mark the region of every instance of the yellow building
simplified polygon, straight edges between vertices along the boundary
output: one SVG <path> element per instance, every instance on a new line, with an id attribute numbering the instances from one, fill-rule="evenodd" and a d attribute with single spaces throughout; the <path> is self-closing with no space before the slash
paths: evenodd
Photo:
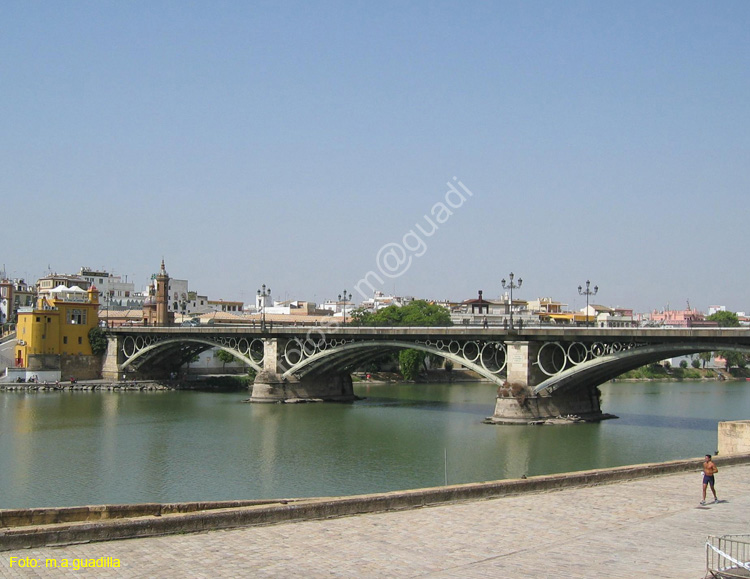
<path id="1" fill-rule="evenodd" d="M 86 291 L 76 286 L 70 288 L 60 285 L 39 298 L 35 307 L 22 309 L 18 312 L 17 339 L 15 362 L 16 367 L 29 367 L 29 357 L 55 355 L 92 355 L 88 334 L 91 328 L 97 327 L 99 323 L 98 314 L 99 302 L 97 289 L 93 286 Z"/>

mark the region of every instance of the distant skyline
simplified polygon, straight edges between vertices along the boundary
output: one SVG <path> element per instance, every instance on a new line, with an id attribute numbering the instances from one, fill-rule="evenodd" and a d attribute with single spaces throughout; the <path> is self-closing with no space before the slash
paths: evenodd
<path id="1" fill-rule="evenodd" d="M 590 2 L 213 2 L 35 3 L 7 1 L 0 8 L 4 29 L 0 39 L 0 173 L 2 250 L 0 260 L 8 275 L 34 281 L 48 270 L 74 274 L 82 265 L 129 277 L 140 290 L 164 258 L 170 276 L 189 280 L 190 288 L 211 297 L 251 302 L 261 283 L 271 287 L 276 299 L 332 300 L 346 288 L 361 302 L 356 286 L 433 299 L 496 298 L 503 293 L 500 281 L 512 272 L 525 281 L 514 297 L 532 299 L 546 295 L 580 310 L 586 302 L 576 289 L 588 279 L 601 290 L 592 302 L 641 310 L 722 305 L 733 311 L 750 311 L 750 273 L 745 254 L 750 189 L 750 3 L 741 0 L 714 3 Z"/>

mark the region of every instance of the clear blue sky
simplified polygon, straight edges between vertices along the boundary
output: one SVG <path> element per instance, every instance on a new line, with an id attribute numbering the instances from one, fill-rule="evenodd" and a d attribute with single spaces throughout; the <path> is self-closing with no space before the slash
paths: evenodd
<path id="1" fill-rule="evenodd" d="M 732 310 L 750 310 L 747 252 L 750 157 L 750 2 L 526 2 L 125 2 L 103 1 L 37 2 L 5 0 L 0 6 L 0 169 L 2 261 L 9 275 L 35 279 L 48 270 L 71 273 L 83 265 L 111 270 L 143 285 L 164 256 L 170 276 L 189 279 L 191 288 L 214 298 L 250 300 L 263 282 L 273 288 L 275 297 L 323 300 L 353 288 L 370 270 L 380 275 L 383 291 L 438 299 L 500 296 L 500 280 L 512 271 L 525 280 L 517 298 L 548 296 L 582 308 L 576 287 L 588 278 L 601 288 L 596 303 L 647 309 L 722 304 Z M 402 275 L 382 276 L 375 255 L 390 242 L 410 247 L 411 265 Z M 453 176 L 474 194 L 435 221 Z"/>

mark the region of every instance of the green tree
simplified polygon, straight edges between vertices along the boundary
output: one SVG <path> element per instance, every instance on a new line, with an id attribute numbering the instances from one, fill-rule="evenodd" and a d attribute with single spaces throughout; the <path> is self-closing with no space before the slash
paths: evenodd
<path id="1" fill-rule="evenodd" d="M 420 368 L 424 362 L 425 357 L 425 353 L 418 350 L 410 349 L 399 351 L 399 364 L 401 373 L 405 380 L 414 380 L 418 377 Z"/>
<path id="2" fill-rule="evenodd" d="M 359 308 L 352 312 L 352 324 L 362 326 L 409 326 L 426 327 L 451 326 L 450 312 L 441 306 L 429 303 L 424 300 L 416 300 L 405 306 L 391 306 L 372 312 Z"/>
<path id="3" fill-rule="evenodd" d="M 701 364 L 701 363 L 700 359 L 696 357 L 691 360 L 691 366 L 696 369 L 700 368 Z"/>
<path id="4" fill-rule="evenodd" d="M 198 353 L 194 353 L 187 359 L 186 366 L 186 374 L 190 374 L 190 364 L 198 362 L 200 359 L 200 352 L 196 352 Z"/>
<path id="5" fill-rule="evenodd" d="M 352 324 L 360 326 L 407 326 L 428 327 L 451 326 L 450 312 L 441 306 L 431 304 L 424 300 L 416 300 L 404 306 L 391 306 L 372 312 L 359 308 L 352 312 Z M 399 352 L 399 366 L 404 379 L 413 380 L 417 378 L 421 367 L 425 364 L 427 354 L 418 350 L 408 349 Z"/>
<path id="6" fill-rule="evenodd" d="M 227 363 L 231 363 L 236 359 L 234 355 L 227 351 L 222 349 L 220 349 L 215 353 L 215 357 L 219 359 L 223 363 L 222 369 L 224 369 Z"/>
<path id="7" fill-rule="evenodd" d="M 702 363 L 702 367 L 705 369 L 707 363 L 711 361 L 713 357 L 713 353 L 711 352 L 702 352 L 698 354 L 698 358 Z"/>
<path id="8" fill-rule="evenodd" d="M 747 363 L 747 359 L 745 355 L 739 352 L 731 351 L 720 351 L 716 353 L 721 357 L 725 359 L 726 363 L 726 369 L 728 372 L 731 367 L 736 366 L 742 368 L 746 367 Z"/>
<path id="9" fill-rule="evenodd" d="M 727 311 L 720 311 L 706 317 L 706 320 L 711 321 L 717 322 L 720 327 L 739 327 L 740 325 L 738 317 L 736 313 Z"/>
<path id="10" fill-rule="evenodd" d="M 358 307 L 350 312 L 350 325 L 359 326 L 370 326 L 374 324 L 369 323 L 371 314 L 366 309 L 362 307 Z"/>
<path id="11" fill-rule="evenodd" d="M 93 355 L 99 356 L 104 354 L 107 350 L 108 342 L 105 331 L 99 327 L 94 327 L 89 330 L 88 337 Z"/>

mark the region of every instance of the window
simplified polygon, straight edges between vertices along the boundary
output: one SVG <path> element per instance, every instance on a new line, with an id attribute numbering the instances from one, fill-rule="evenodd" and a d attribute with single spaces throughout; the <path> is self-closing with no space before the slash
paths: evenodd
<path id="1" fill-rule="evenodd" d="M 82 344 L 82 337 L 78 337 L 78 343 L 79 345 Z"/>
<path id="2" fill-rule="evenodd" d="M 40 322 L 41 320 L 41 319 L 38 315 L 36 318 L 36 322 Z"/>
<path id="3" fill-rule="evenodd" d="M 67 344 L 68 342 L 68 338 L 69 337 L 65 336 L 63 338 L 63 344 Z"/>
<path id="4" fill-rule="evenodd" d="M 70 309 L 67 313 L 67 323 L 71 324 L 86 325 L 87 321 L 87 313 L 85 309 Z"/>

